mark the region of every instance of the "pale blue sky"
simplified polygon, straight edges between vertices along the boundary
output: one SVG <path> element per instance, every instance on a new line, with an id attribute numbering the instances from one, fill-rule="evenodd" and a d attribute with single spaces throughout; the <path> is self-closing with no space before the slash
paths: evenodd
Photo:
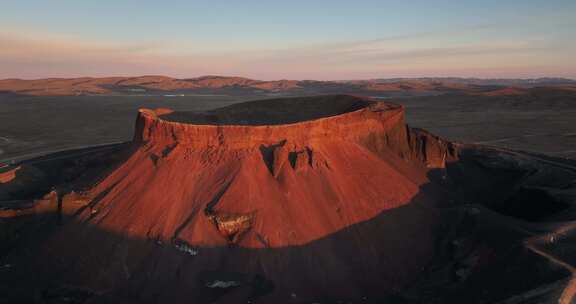
<path id="1" fill-rule="evenodd" d="M 499 1 L 304 1 L 300 0 L 286 1 L 134 1 L 120 0 L 100 1 L 56 0 L 22 1 L 3 1 L 0 14 L 0 78 L 14 77 L 24 78 L 159 74 L 181 77 L 192 77 L 207 74 L 234 75 L 265 79 L 349 79 L 383 77 L 446 76 L 508 77 L 576 76 L 576 7 L 576 1 L 521 1 L 517 0 Z"/>

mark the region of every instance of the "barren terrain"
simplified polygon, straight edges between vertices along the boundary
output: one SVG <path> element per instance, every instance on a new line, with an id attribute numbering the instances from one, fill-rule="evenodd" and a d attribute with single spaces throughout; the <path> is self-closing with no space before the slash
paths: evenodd
<path id="1" fill-rule="evenodd" d="M 448 94 L 437 96 L 385 99 L 407 106 L 407 121 L 411 126 L 423 128 L 454 141 L 479 143 L 572 158 L 576 157 L 576 91 L 549 89 L 527 91 L 521 95 L 488 96 L 473 94 Z M 209 110 L 244 101 L 267 98 L 262 95 L 232 96 L 43 96 L 0 96 L 0 161 L 23 158 L 48 152 L 91 145 L 126 141 L 131 138 L 133 129 L 133 113 L 139 108 L 171 108 L 175 110 L 201 111 Z"/>

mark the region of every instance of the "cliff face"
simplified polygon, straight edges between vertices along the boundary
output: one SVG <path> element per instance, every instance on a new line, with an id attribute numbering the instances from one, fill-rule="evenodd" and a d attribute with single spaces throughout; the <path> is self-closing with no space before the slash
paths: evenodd
<path id="1" fill-rule="evenodd" d="M 309 145 L 325 142 L 338 141 L 355 143 L 377 154 L 383 153 L 382 158 L 386 156 L 384 149 L 388 149 L 407 161 L 418 160 L 430 168 L 442 168 L 447 160 L 457 158 L 454 145 L 421 129 L 413 129 L 406 126 L 403 106 L 374 101 L 364 98 L 346 96 L 350 104 L 362 104 L 361 108 L 348 113 L 330 117 L 278 126 L 229 125 L 205 124 L 200 125 L 180 123 L 165 120 L 158 116 L 171 113 L 168 109 L 143 109 L 138 112 L 134 142 L 142 142 L 153 145 L 174 145 L 181 144 L 191 148 L 204 149 L 208 147 L 217 147 L 221 149 L 249 149 L 261 145 L 267 146 L 282 143 L 292 147 L 287 149 L 294 153 L 302 151 Z"/>

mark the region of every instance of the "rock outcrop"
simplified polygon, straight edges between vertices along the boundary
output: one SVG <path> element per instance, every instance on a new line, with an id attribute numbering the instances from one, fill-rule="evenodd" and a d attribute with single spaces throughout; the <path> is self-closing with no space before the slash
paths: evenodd
<path id="1" fill-rule="evenodd" d="M 450 145 L 427 133 L 408 129 L 404 122 L 404 109 L 398 106 L 350 96 L 334 96 L 327 100 L 339 100 L 343 109 L 354 109 L 336 116 L 322 117 L 329 103 L 318 103 L 317 119 L 281 125 L 253 125 L 248 120 L 244 125 L 196 124 L 169 121 L 168 111 L 139 110 L 134 141 L 139 147 L 128 160 L 91 191 L 94 196 L 108 189 L 108 193 L 98 202 L 101 213 L 94 216 L 87 213 L 80 215 L 114 231 L 165 240 L 177 238 L 195 246 L 223 246 L 231 242 L 242 247 L 254 248 L 304 245 L 350 226 L 373 218 L 384 211 L 405 205 L 415 197 L 427 180 L 427 170 L 444 167 L 446 159 L 453 157 Z M 235 113 L 231 110 L 222 116 L 232 120 Z M 302 102 L 314 103 L 316 98 L 302 98 Z M 217 231 L 224 237 L 216 237 Z M 274 101 L 268 101 L 273 108 Z"/>

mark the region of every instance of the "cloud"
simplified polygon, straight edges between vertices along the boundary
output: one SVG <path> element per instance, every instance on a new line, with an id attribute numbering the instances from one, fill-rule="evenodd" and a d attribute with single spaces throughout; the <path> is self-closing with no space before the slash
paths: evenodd
<path id="1" fill-rule="evenodd" d="M 109 54 L 124 55 L 130 55 L 137 54 L 153 50 L 159 46 L 159 43 L 146 43 L 141 44 L 93 41 L 75 37 L 44 34 L 24 34 L 4 33 L 0 32 L 0 45 L 3 45 L 0 49 L 0 56 L 5 56 L 36 57 L 48 53 L 58 56 L 59 53 L 62 58 L 66 55 L 85 56 L 105 55 Z"/>
<path id="2" fill-rule="evenodd" d="M 26 78 L 162 74 L 180 77 L 188 77 L 210 74 L 235 75 L 266 79 L 293 78 L 335 79 L 443 75 L 478 76 L 494 71 L 494 76 L 511 77 L 514 72 L 519 76 L 542 76 L 553 72 L 559 76 L 575 77 L 576 65 L 571 58 L 576 49 L 575 43 L 561 34 L 547 30 L 537 31 L 524 29 L 525 24 L 511 22 L 490 24 L 360 40 L 310 44 L 278 49 L 223 50 L 205 51 L 210 49 L 210 45 L 203 45 L 200 51 L 195 51 L 194 43 L 185 40 L 132 42 L 92 40 L 80 37 L 39 33 L 0 33 L 0 78 L 15 77 Z"/>
<path id="3" fill-rule="evenodd" d="M 101 76 L 107 73 L 116 74 L 121 73 L 146 72 L 146 66 L 141 64 L 149 54 L 158 48 L 159 43 L 129 43 L 105 41 L 94 41 L 67 36 L 44 34 L 28 34 L 0 33 L 0 64 L 3 68 L 0 72 L 0 77 L 12 77 L 33 78 L 53 76 L 57 77 L 95 75 Z"/>

